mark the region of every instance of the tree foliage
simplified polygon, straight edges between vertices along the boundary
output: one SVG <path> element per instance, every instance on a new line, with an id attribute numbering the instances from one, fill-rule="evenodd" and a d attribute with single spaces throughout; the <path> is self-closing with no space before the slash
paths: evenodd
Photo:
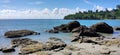
<path id="1" fill-rule="evenodd" d="M 118 9 L 114 9 L 110 11 L 107 9 L 104 11 L 97 11 L 99 10 L 94 11 L 90 10 L 82 12 L 80 12 L 73 14 L 68 15 L 63 18 L 66 19 L 89 19 L 87 20 L 93 19 L 97 20 L 104 19 L 120 19 L 120 5 L 117 5 L 116 8 Z"/>

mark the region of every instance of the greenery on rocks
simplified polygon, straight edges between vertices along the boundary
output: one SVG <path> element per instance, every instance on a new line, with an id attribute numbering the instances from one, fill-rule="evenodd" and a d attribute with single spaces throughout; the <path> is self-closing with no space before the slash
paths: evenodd
<path id="1" fill-rule="evenodd" d="M 64 17 L 64 19 L 82 19 L 82 20 L 86 19 L 91 20 L 92 19 L 97 20 L 110 19 L 120 19 L 120 5 L 118 5 L 115 7 L 117 8 L 110 11 L 107 9 L 104 11 L 97 11 L 99 10 L 94 11 L 90 10 L 82 12 L 74 13 L 76 14 L 70 14 Z"/>

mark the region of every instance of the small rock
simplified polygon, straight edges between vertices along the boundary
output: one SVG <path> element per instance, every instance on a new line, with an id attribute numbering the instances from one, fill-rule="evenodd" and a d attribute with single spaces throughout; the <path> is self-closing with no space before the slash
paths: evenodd
<path id="1" fill-rule="evenodd" d="M 13 48 L 2 48 L 2 52 L 6 53 L 7 52 L 14 52 L 16 50 Z"/>
<path id="2" fill-rule="evenodd" d="M 0 48 L 0 51 L 2 51 L 2 48 Z"/>
<path id="3" fill-rule="evenodd" d="M 48 30 L 45 32 L 54 33 L 60 33 L 58 32 L 60 31 L 56 30 L 50 29 L 52 30 Z"/>
<path id="4" fill-rule="evenodd" d="M 117 27 L 116 30 L 120 30 L 120 27 Z"/>
<path id="5" fill-rule="evenodd" d="M 100 53 L 103 54 L 109 54 L 112 53 L 108 50 L 101 50 Z"/>

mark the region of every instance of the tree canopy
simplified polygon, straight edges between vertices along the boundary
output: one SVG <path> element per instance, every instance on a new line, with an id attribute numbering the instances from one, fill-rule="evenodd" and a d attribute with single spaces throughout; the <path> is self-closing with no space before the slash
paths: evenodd
<path id="1" fill-rule="evenodd" d="M 90 10 L 82 12 L 79 12 L 74 14 L 70 14 L 64 17 L 64 19 L 89 19 L 87 20 L 93 19 L 97 20 L 106 19 L 120 19 L 120 5 L 118 5 L 115 7 L 117 8 L 110 11 L 107 9 L 104 11 L 97 11 L 99 10 L 94 11 Z"/>

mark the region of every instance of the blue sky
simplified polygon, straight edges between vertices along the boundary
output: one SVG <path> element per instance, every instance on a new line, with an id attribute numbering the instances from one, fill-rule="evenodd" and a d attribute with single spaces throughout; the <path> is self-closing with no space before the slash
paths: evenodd
<path id="1" fill-rule="evenodd" d="M 65 15 L 72 14 L 73 14 L 79 11 L 95 10 L 97 9 L 100 10 L 105 10 L 105 8 L 108 8 L 109 10 L 117 8 L 116 7 L 116 5 L 120 4 L 120 0 L 0 0 L 0 19 L 5 19 L 5 18 L 7 19 L 12 18 L 10 19 L 15 18 L 39 18 L 37 19 L 46 18 L 57 18 L 55 19 L 59 18 L 62 19 Z"/>

